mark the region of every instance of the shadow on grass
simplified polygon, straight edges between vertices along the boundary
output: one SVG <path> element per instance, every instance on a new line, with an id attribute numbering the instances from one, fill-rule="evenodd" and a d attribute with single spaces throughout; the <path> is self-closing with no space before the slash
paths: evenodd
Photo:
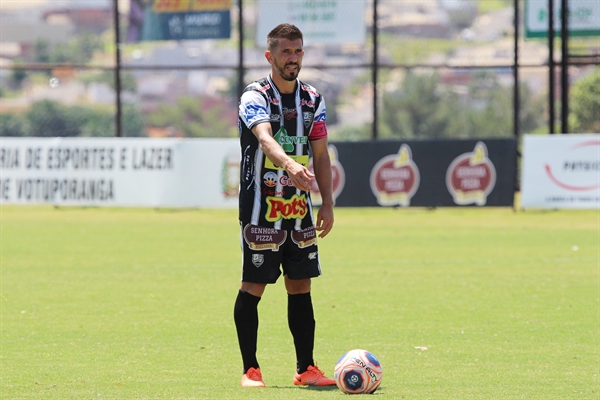
<path id="1" fill-rule="evenodd" d="M 271 386 L 269 385 L 262 389 L 290 389 L 301 390 L 322 391 L 338 391 L 339 389 L 335 386 L 320 386 L 322 387 L 314 386 L 299 386 L 293 385 L 287 386 Z"/>
<path id="2" fill-rule="evenodd" d="M 266 386 L 260 390 L 273 389 L 287 389 L 304 390 L 328 392 L 329 391 L 340 391 L 336 386 L 326 386 L 322 387 L 312 386 L 305 386 L 288 385 L 284 386 Z M 370 394 L 371 396 L 380 395 L 384 395 L 384 391 L 380 386 L 374 393 Z"/>

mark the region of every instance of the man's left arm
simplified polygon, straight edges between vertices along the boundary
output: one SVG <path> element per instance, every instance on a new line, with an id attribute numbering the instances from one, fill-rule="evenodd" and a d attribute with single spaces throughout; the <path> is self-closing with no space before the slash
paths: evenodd
<path id="1" fill-rule="evenodd" d="M 324 238 L 332 229 L 334 221 L 333 206 L 334 208 L 332 181 L 332 176 L 331 163 L 328 148 L 328 142 L 326 137 L 315 140 L 311 140 L 311 145 L 313 156 L 313 167 L 317 183 L 322 199 L 322 204 L 317 214 L 316 229 L 321 232 L 318 237 Z"/>

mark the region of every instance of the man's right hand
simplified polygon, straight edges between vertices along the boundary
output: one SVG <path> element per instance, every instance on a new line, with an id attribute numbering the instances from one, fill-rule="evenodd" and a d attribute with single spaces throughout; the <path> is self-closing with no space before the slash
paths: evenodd
<path id="1" fill-rule="evenodd" d="M 312 181 L 316 176 L 305 167 L 294 160 L 290 158 L 288 163 L 284 167 L 293 185 L 297 188 L 303 191 L 309 191 L 311 187 Z"/>

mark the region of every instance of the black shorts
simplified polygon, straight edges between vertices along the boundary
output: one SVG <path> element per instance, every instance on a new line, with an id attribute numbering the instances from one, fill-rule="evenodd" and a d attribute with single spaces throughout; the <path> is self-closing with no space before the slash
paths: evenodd
<path id="1" fill-rule="evenodd" d="M 321 275 L 321 271 L 318 252 L 316 233 L 314 226 L 300 231 L 293 231 L 279 230 L 247 224 L 241 228 L 241 243 L 243 255 L 242 281 L 257 283 L 275 283 L 282 273 L 280 267 L 283 269 L 283 274 L 294 280 L 312 278 Z"/>

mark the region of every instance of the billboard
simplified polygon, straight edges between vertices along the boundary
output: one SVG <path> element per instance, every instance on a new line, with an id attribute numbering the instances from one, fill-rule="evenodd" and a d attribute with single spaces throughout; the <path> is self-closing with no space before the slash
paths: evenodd
<path id="1" fill-rule="evenodd" d="M 567 135 L 525 135 L 523 139 L 523 147 L 521 181 L 521 207 L 526 208 L 569 208 L 592 209 L 600 208 L 600 134 L 569 134 Z"/>
<path id="2" fill-rule="evenodd" d="M 334 163 L 343 173 L 343 189 L 336 188 L 334 173 L 334 193 L 338 193 L 336 200 L 336 206 L 358 207 L 363 206 L 375 207 L 379 206 L 420 207 L 477 206 L 512 206 L 514 201 L 514 192 L 516 172 L 516 139 L 483 139 L 479 140 L 418 140 L 396 141 L 348 142 L 331 143 L 336 149 L 336 158 Z"/>
<path id="3" fill-rule="evenodd" d="M 257 43 L 261 44 L 266 43 L 267 34 L 276 26 L 281 23 L 292 23 L 302 30 L 305 44 L 310 45 L 317 44 L 336 45 L 348 43 L 364 43 L 366 39 L 365 10 L 366 0 L 346 1 L 318 1 L 290 0 L 284 1 L 258 0 L 258 12 Z"/>
<path id="4" fill-rule="evenodd" d="M 570 36 L 600 36 L 600 2 L 596 0 L 569 0 L 568 5 L 568 24 Z M 525 33 L 527 38 L 543 37 L 547 37 L 549 21 L 548 0 L 526 0 L 525 7 Z M 556 37 L 560 37 L 561 29 L 561 0 L 554 0 L 554 20 L 553 24 Z"/>
<path id="5" fill-rule="evenodd" d="M 0 143 L 0 204 L 51 204 L 55 205 L 236 208 L 238 204 L 240 150 L 239 139 L 63 138 L 1 138 Z M 516 139 L 484 139 L 479 140 L 460 140 L 333 142 L 329 145 L 333 190 L 336 206 L 349 207 L 513 206 L 516 171 Z M 314 181 L 310 195 L 315 205 L 321 205 L 321 195 Z M 307 167 L 312 169 L 312 158 Z"/>
<path id="6" fill-rule="evenodd" d="M 230 10 L 233 0 L 131 0 L 127 36 L 127 42 L 175 40 L 218 39 L 230 38 L 231 25 Z"/>
<path id="7" fill-rule="evenodd" d="M 237 207 L 238 202 L 239 162 L 239 141 L 235 139 L 158 139 L 136 138 L 0 138 L 0 204 L 37 204 L 97 206 L 188 207 L 205 207 L 224 208 Z"/>

